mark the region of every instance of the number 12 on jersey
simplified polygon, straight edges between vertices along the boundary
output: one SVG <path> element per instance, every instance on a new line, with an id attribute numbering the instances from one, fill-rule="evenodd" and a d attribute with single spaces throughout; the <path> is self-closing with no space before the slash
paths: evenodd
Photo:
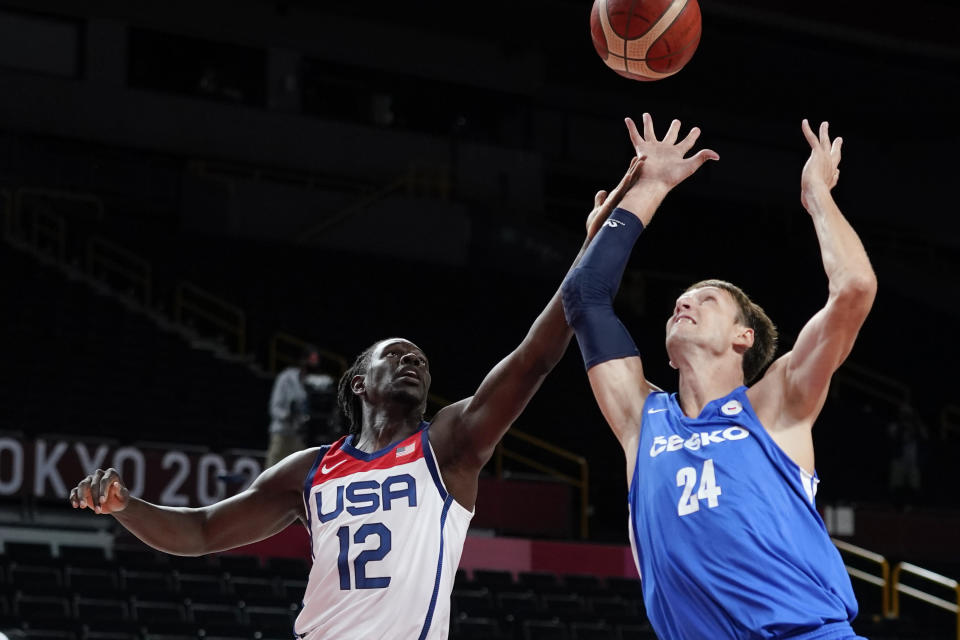
<path id="1" fill-rule="evenodd" d="M 359 527 L 353 537 L 353 542 L 357 544 L 363 544 L 369 536 L 377 536 L 379 540 L 378 548 L 365 550 L 358 554 L 353 563 L 355 588 L 360 589 L 386 588 L 392 579 L 388 576 L 380 577 L 370 577 L 366 575 L 367 563 L 382 560 L 392 550 L 392 540 L 391 531 L 382 523 L 366 523 Z M 338 558 L 338 567 L 341 590 L 351 590 L 351 585 L 350 579 L 351 575 L 348 557 L 351 542 L 350 529 L 346 526 L 342 526 L 337 531 L 340 548 Z"/>
<path id="2" fill-rule="evenodd" d="M 697 480 L 697 470 L 693 467 L 685 467 L 678 470 L 676 478 L 678 487 L 684 488 L 677 506 L 678 516 L 685 516 L 698 511 L 700 507 L 699 500 L 707 500 L 707 506 L 712 509 L 719 505 L 718 496 L 722 494 L 721 487 L 717 485 L 713 459 L 707 459 L 704 463 L 700 475 L 700 482 L 695 495 L 693 491 Z"/>

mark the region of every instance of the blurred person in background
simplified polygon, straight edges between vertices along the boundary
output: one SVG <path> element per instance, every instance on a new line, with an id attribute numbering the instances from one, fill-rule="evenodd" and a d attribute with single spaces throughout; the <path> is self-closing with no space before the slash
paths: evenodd
<path id="1" fill-rule="evenodd" d="M 921 466 L 924 444 L 928 437 L 927 428 L 913 406 L 905 401 L 900 404 L 898 415 L 887 424 L 887 434 L 889 450 L 888 486 L 891 499 L 898 508 L 916 504 L 921 495 L 922 481 Z"/>
<path id="2" fill-rule="evenodd" d="M 266 466 L 270 467 L 292 453 L 300 451 L 308 446 L 308 440 L 328 442 L 339 436 L 339 423 L 335 406 L 336 386 L 334 379 L 319 370 L 320 358 L 318 348 L 307 344 L 302 350 L 296 366 L 289 367 L 280 372 L 275 380 L 269 403 L 271 422 L 269 428 L 269 443 L 266 458 Z"/>

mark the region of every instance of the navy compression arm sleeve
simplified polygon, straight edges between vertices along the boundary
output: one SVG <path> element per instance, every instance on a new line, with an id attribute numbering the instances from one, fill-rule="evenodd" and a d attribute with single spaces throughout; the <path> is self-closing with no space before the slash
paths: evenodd
<path id="1" fill-rule="evenodd" d="M 613 302 L 634 244 L 643 229 L 643 223 L 627 210 L 616 208 L 591 243 L 577 267 L 571 270 L 561 285 L 562 300 L 567 322 L 575 332 L 587 369 L 609 360 L 640 355 L 629 333 L 616 316 L 613 307 Z"/>

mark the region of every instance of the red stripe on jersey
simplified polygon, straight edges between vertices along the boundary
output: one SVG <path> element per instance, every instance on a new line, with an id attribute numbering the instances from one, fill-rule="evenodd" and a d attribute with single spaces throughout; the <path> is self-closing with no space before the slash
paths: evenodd
<path id="1" fill-rule="evenodd" d="M 418 431 L 406 439 L 393 445 L 385 452 L 373 459 L 365 460 L 357 457 L 351 452 L 343 448 L 346 438 L 342 438 L 333 444 L 323 458 L 312 479 L 311 486 L 316 486 L 331 479 L 342 478 L 360 472 L 381 469 L 385 469 L 415 461 L 424 457 L 421 432 Z"/>

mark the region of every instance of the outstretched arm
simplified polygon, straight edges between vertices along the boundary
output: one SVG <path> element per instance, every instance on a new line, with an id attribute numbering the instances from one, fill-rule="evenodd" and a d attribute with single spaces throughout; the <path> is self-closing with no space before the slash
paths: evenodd
<path id="1" fill-rule="evenodd" d="M 568 319 L 576 332 L 595 397 L 602 413 L 627 454 L 628 477 L 632 474 L 633 456 L 639 435 L 644 402 L 654 387 L 645 377 L 640 356 L 629 334 L 614 314 L 613 300 L 634 243 L 640 232 L 651 220 L 667 193 L 697 170 L 706 160 L 719 158 L 715 151 L 703 150 L 688 158 L 683 157 L 693 148 L 700 131 L 694 127 L 685 138 L 678 142 L 681 123 L 674 119 L 662 141 L 656 139 L 650 114 L 643 114 L 643 135 L 629 118 L 627 124 L 635 151 L 646 158 L 639 178 L 622 199 L 620 207 L 597 237 L 578 267 L 571 272 L 564 284 L 564 303 Z"/>
<path id="2" fill-rule="evenodd" d="M 216 504 L 200 508 L 167 507 L 155 505 L 131 496 L 116 469 L 99 470 L 82 481 L 70 493 L 69 499 L 73 508 L 88 508 L 100 514 L 111 514 L 127 529 L 145 543 L 159 550 L 176 555 L 196 556 L 233 548 L 261 540 L 280 531 L 298 518 L 304 519 L 302 491 L 303 483 L 318 450 L 314 448 L 294 454 L 262 473 L 247 490 Z"/>
<path id="3" fill-rule="evenodd" d="M 519 346 L 501 361 L 487 374 L 474 395 L 445 408 L 438 413 L 431 426 L 431 443 L 436 452 L 446 485 L 458 503 L 471 509 L 475 503 L 478 472 L 491 457 L 497 444 L 509 427 L 520 414 L 548 374 L 562 357 L 573 334 L 566 322 L 558 290 L 537 318 Z M 595 196 L 595 205 L 587 220 L 587 238 L 574 263 L 578 262 L 595 234 L 636 178 L 643 160 L 638 157 L 633 159 L 627 172 L 612 193 L 600 192 Z"/>
<path id="4" fill-rule="evenodd" d="M 830 192 L 838 182 L 842 139 L 830 140 L 827 122 L 822 123 L 817 136 L 804 119 L 802 130 L 811 148 L 811 153 L 803 169 L 801 183 L 801 202 L 813 220 L 829 285 L 827 303 L 804 326 L 792 350 L 772 365 L 754 392 L 761 405 L 771 408 L 770 428 L 782 431 L 797 427 L 808 433 L 825 400 L 831 377 L 850 353 L 857 335 L 874 301 L 877 285 L 876 278 L 862 243 L 835 203 Z M 812 468 L 812 441 L 807 456 L 801 451 L 794 458 L 803 458 Z"/>

